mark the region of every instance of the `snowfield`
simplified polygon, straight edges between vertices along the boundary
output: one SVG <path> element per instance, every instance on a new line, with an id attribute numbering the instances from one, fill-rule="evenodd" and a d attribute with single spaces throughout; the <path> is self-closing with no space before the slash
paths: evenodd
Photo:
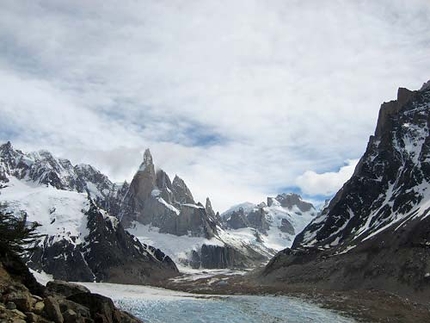
<path id="1" fill-rule="evenodd" d="M 7 210 L 17 214 L 22 211 L 27 213 L 27 220 L 31 222 L 37 222 L 42 225 L 37 229 L 43 234 L 55 237 L 53 243 L 64 238 L 76 244 L 82 243 L 88 234 L 87 223 L 84 213 L 89 209 L 89 202 L 86 194 L 73 191 L 59 190 L 50 186 L 42 186 L 29 181 L 21 181 L 11 176 L 8 183 L 0 192 L 0 203 L 4 204 Z"/>

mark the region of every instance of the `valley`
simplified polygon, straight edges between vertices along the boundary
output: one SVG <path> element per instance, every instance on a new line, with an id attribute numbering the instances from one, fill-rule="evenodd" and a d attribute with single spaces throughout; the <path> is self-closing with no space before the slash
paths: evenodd
<path id="1" fill-rule="evenodd" d="M 115 184 L 91 165 L 73 165 L 69 160 L 57 158 L 47 151 L 24 153 L 8 142 L 0 146 L 0 203 L 2 212 L 14 215 L 28 224 L 38 224 L 39 237 L 24 256 L 26 263 L 35 273 L 49 274 L 53 279 L 80 282 L 89 288 L 115 299 L 117 305 L 154 322 L 162 319 L 163 308 L 171 305 L 193 311 L 196 306 L 212 312 L 228 299 L 228 312 L 262 303 L 270 307 L 291 308 L 291 313 L 298 313 L 305 308 L 317 322 L 324 322 L 337 313 L 365 322 L 424 322 L 430 320 L 428 298 L 430 294 L 430 220 L 428 216 L 430 211 L 430 86 L 427 82 L 418 92 L 400 88 L 396 100 L 382 104 L 376 129 L 352 176 L 321 211 L 295 193 L 281 193 L 258 204 L 240 203 L 221 214 L 214 211 L 209 197 L 204 204 L 195 200 L 185 181 L 176 175 L 172 181 L 167 173 L 155 166 L 151 153 L 148 149 L 144 152 L 143 160 L 130 183 Z M 263 307 L 253 314 L 245 313 L 238 320 L 259 321 L 264 315 L 269 321 L 302 321 L 301 315 L 283 316 L 278 309 L 272 314 Z M 165 295 L 185 297 L 190 303 L 183 304 L 161 301 Z M 136 297 L 140 287 L 143 294 L 155 300 L 155 304 Z M 222 311 L 212 313 L 215 320 L 227 314 Z M 335 311 L 323 312 L 309 303 Z M 158 291 L 140 284 L 164 289 Z M 149 308 L 158 313 L 152 318 Z M 120 289 L 125 293 L 116 295 L 116 289 Z M 336 321 L 345 320 L 339 316 Z"/>

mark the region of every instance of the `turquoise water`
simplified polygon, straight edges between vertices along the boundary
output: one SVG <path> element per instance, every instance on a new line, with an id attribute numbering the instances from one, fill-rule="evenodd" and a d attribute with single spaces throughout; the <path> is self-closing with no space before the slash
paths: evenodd
<path id="1" fill-rule="evenodd" d="M 151 323 L 222 323 L 275 323 L 286 322 L 290 323 L 317 322 L 334 322 L 338 323 L 354 322 L 353 319 L 343 317 L 336 313 L 299 300 L 282 296 L 227 296 L 229 297 L 201 299 L 196 298 L 164 299 L 151 299 L 147 300 L 130 298 L 126 298 L 115 301 L 121 308 L 132 313 L 146 322 Z"/>

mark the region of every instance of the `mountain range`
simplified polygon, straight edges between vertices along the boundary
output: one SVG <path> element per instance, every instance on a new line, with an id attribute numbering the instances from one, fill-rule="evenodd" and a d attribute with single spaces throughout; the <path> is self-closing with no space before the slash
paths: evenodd
<path id="1" fill-rule="evenodd" d="M 155 167 L 151 153 L 148 148 L 144 153 L 142 162 L 130 183 L 115 184 L 93 166 L 84 164 L 74 165 L 68 160 L 55 157 L 47 151 L 25 153 L 15 148 L 8 142 L 0 147 L 0 205 L 3 211 L 26 217 L 28 221 L 41 223 L 40 232 L 45 236 L 38 243 L 37 248 L 28 257 L 28 263 L 31 268 L 53 274 L 54 278 L 77 281 L 103 281 L 133 283 L 152 283 L 178 274 L 177 265 L 184 270 L 204 268 L 249 268 L 268 261 L 278 251 L 292 244 L 293 238 L 318 214 L 312 204 L 305 202 L 296 194 L 281 194 L 257 205 L 248 203 L 248 208 L 235 207 L 221 215 L 213 210 L 210 199 L 206 198 L 205 205 L 195 201 L 184 180 L 176 175 L 172 181 L 164 171 Z"/>

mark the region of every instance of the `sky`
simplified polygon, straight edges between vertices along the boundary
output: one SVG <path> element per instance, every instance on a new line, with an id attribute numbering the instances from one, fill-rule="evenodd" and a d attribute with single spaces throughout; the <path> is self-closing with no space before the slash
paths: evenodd
<path id="1" fill-rule="evenodd" d="M 222 211 L 233 205 L 247 201 L 258 203 L 281 192 L 297 192 L 312 201 L 321 201 L 332 196 L 351 175 L 358 160 L 364 153 L 369 137 L 374 131 L 381 102 L 395 100 L 398 86 L 418 90 L 430 77 L 430 0 L 217 0 L 124 0 L 120 2 L 108 0 L 56 0 L 30 1 L 0 0 L 0 142 L 11 141 L 14 147 L 26 151 L 45 149 L 74 163 L 90 163 L 117 182 L 131 179 L 141 163 L 144 150 L 150 147 L 155 164 L 172 176 L 176 174 L 185 180 L 197 200 L 203 202 L 208 195 L 215 209 Z"/>

